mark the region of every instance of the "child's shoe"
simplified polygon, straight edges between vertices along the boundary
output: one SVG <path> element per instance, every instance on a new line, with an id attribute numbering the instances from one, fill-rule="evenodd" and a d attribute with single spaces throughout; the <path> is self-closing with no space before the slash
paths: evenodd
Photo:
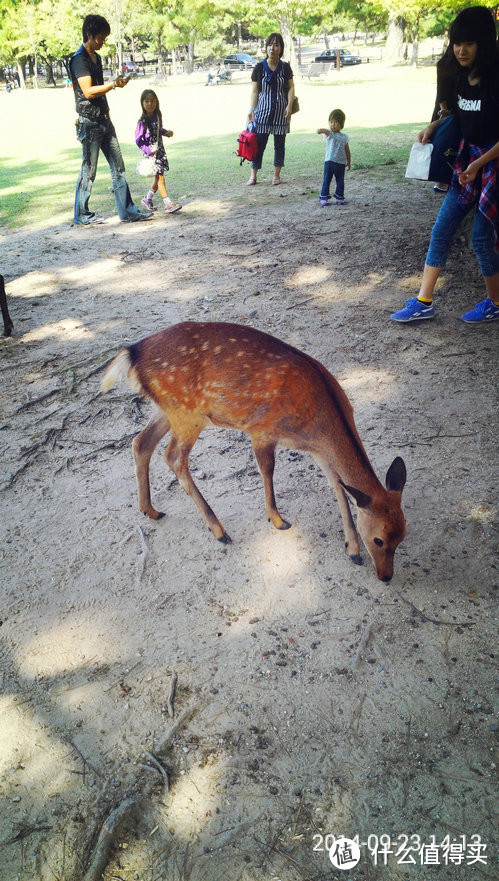
<path id="1" fill-rule="evenodd" d="M 178 203 L 173 203 L 170 198 L 163 199 L 165 211 L 166 215 L 167 214 L 175 213 L 182 209 L 182 205 Z"/>
<path id="2" fill-rule="evenodd" d="M 486 300 L 479 303 L 470 311 L 461 316 L 462 320 L 468 323 L 479 323 L 499 319 L 499 306 L 496 306 L 491 299 L 487 298 Z"/>
<path id="3" fill-rule="evenodd" d="M 338 198 L 337 196 L 336 200 L 336 204 L 339 205 L 344 205 L 346 204 L 346 200 L 342 198 Z"/>
<path id="4" fill-rule="evenodd" d="M 153 203 L 152 199 L 147 198 L 147 196 L 146 196 L 142 198 L 141 203 L 143 205 L 150 211 L 153 211 L 157 210 Z"/>
<path id="5" fill-rule="evenodd" d="M 406 301 L 406 306 L 401 310 L 390 315 L 391 320 L 404 323 L 417 320 L 433 318 L 436 313 L 432 304 L 426 304 L 420 301 L 416 297 Z"/>
<path id="6" fill-rule="evenodd" d="M 319 200 L 321 208 L 322 207 L 329 207 L 331 203 L 329 198 L 327 199 L 322 199 L 322 198 Z"/>

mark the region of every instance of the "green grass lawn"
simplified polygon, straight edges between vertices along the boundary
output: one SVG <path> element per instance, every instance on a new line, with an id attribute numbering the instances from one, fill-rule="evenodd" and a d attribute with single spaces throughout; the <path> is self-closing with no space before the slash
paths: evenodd
<path id="1" fill-rule="evenodd" d="M 370 64 L 369 77 L 348 71 L 348 78 L 319 82 L 296 81 L 302 111 L 292 119 L 292 130 L 287 142 L 285 176 L 313 189 L 320 187 L 325 142 L 314 132 L 325 125 L 332 107 L 343 107 L 347 116 L 345 131 L 351 136 L 352 170 L 388 166 L 406 159 L 416 133 L 428 118 L 434 98 L 434 70 L 386 69 Z M 0 95 L 0 112 L 3 120 L 0 156 L 0 222 L 7 227 L 47 225 L 71 220 L 75 184 L 80 165 L 80 148 L 75 136 L 73 94 L 69 89 L 44 89 Z M 210 198 L 224 200 L 243 197 L 249 166 L 241 167 L 235 154 L 237 134 L 244 127 L 249 101 L 250 85 L 244 82 L 209 88 L 183 80 L 156 88 L 167 127 L 174 129 L 174 138 L 166 143 L 170 166 L 166 184 L 174 199 Z M 134 199 L 139 201 L 149 183 L 134 171 L 140 154 L 132 139 L 140 110 L 140 92 L 150 83 L 134 81 L 126 89 L 110 96 L 111 115 L 116 127 L 127 169 L 127 176 Z M 101 157 L 91 202 L 100 213 L 114 213 L 115 208 L 106 161 Z M 268 146 L 261 174 L 271 174 L 272 150 Z"/>

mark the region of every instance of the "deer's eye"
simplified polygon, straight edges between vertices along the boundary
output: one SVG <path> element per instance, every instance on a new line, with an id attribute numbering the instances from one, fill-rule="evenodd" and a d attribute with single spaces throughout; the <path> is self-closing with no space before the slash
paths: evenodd
<path id="1" fill-rule="evenodd" d="M 382 539 L 378 538 L 374 538 L 374 542 L 377 546 L 382 547 L 384 543 Z"/>

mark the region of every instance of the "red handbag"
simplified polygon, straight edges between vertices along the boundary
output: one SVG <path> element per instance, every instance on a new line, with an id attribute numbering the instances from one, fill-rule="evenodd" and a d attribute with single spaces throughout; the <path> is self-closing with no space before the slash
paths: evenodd
<path id="1" fill-rule="evenodd" d="M 238 142 L 238 147 L 236 154 L 240 159 L 240 165 L 242 165 L 245 160 L 251 161 L 255 159 L 258 151 L 258 143 L 256 133 L 245 129 L 239 136 L 237 140 Z"/>

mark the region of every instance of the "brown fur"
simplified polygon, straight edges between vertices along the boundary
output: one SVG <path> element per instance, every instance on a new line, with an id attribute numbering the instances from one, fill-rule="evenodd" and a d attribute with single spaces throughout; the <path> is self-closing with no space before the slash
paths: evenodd
<path id="1" fill-rule="evenodd" d="M 387 491 L 377 479 L 357 432 L 350 402 L 334 377 L 316 360 L 274 337 L 254 329 L 234 324 L 184 322 L 153 334 L 119 353 L 106 372 L 101 385 L 107 390 L 126 369 L 130 380 L 157 404 L 158 411 L 149 424 L 133 441 L 140 509 L 154 519 L 161 516 L 151 505 L 149 483 L 149 460 L 159 440 L 171 429 L 171 439 L 164 457 L 186 491 L 194 500 L 216 538 L 223 541 L 230 540 L 193 481 L 188 468 L 188 456 L 200 432 L 209 424 L 243 430 L 249 434 L 264 482 L 267 514 L 277 528 L 289 528 L 276 508 L 273 486 L 274 455 L 277 444 L 310 452 L 321 465 L 336 492 L 344 525 L 347 551 L 354 562 L 360 562 L 358 538 L 344 490 L 354 497 L 358 506 L 358 527 L 381 580 L 390 580 L 393 573 L 393 553 L 405 534 L 405 523 L 400 504 L 405 477 L 405 464 L 397 457 L 387 474 Z"/>

